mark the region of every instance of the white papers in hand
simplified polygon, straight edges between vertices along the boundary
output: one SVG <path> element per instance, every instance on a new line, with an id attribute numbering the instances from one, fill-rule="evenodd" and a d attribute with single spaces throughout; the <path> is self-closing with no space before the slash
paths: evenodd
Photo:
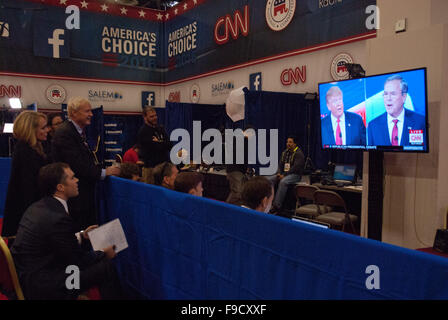
<path id="1" fill-rule="evenodd" d="M 118 218 L 117 218 L 89 232 L 88 235 L 92 246 L 94 250 L 102 250 L 110 246 L 115 245 L 115 252 L 117 253 L 127 248 L 128 244 L 122 227 L 120 222 Z"/>

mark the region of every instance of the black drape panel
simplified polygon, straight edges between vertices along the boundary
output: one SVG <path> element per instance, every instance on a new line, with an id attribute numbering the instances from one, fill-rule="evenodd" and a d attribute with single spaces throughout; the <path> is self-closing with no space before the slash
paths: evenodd
<path id="1" fill-rule="evenodd" d="M 225 128 L 227 116 L 226 114 L 225 105 L 206 105 L 192 104 L 192 121 L 201 121 L 201 130 L 204 131 L 211 128 L 215 128 L 221 130 Z"/>
<path id="2" fill-rule="evenodd" d="M 104 123 L 114 123 L 118 126 L 116 128 L 122 132 L 119 136 L 118 143 L 122 148 L 122 155 L 137 142 L 137 135 L 140 128 L 143 124 L 143 119 L 141 115 L 104 115 Z M 107 140 L 107 137 L 104 138 Z"/>
<path id="3" fill-rule="evenodd" d="M 165 124 L 167 132 L 170 135 L 173 130 L 179 128 L 187 130 L 190 135 L 190 151 L 192 150 L 193 136 L 193 121 L 201 121 L 201 135 L 206 130 L 212 128 L 220 130 L 224 129 L 226 126 L 227 116 L 225 110 L 225 105 L 196 104 L 190 103 L 176 103 L 167 101 L 166 105 Z M 208 143 L 210 142 L 202 142 L 202 147 Z M 189 155 L 192 155 L 191 151 Z"/>
<path id="4" fill-rule="evenodd" d="M 254 126 L 256 130 L 263 129 L 278 129 L 278 154 L 280 158 L 281 153 L 286 147 L 287 135 L 295 135 L 297 139 L 297 144 L 307 157 L 307 129 L 309 104 L 304 98 L 305 94 L 296 94 L 276 92 L 260 91 L 250 91 L 245 89 L 245 125 L 250 125 Z M 269 130 L 267 134 L 268 140 L 268 153 L 270 149 Z"/>

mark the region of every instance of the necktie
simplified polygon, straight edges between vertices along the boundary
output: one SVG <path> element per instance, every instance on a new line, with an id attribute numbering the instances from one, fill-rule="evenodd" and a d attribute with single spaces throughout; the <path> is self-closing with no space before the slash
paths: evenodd
<path id="1" fill-rule="evenodd" d="M 392 146 L 398 146 L 398 127 L 397 125 L 398 119 L 394 119 L 393 122 L 394 122 L 394 126 L 392 132 L 392 140 L 391 142 Z"/>
<path id="2" fill-rule="evenodd" d="M 342 136 L 340 126 L 340 119 L 337 119 L 337 123 L 336 136 L 336 145 L 342 145 Z"/>

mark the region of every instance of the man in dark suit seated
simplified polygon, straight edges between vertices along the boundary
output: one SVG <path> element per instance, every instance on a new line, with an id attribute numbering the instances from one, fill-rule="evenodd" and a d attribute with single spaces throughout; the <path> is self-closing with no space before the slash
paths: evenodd
<path id="1" fill-rule="evenodd" d="M 324 118 L 321 124 L 322 132 L 322 145 L 340 145 L 365 146 L 366 142 L 366 129 L 361 116 L 355 113 L 344 111 L 343 94 L 340 88 L 336 86 L 332 86 L 327 92 L 326 97 L 327 108 L 331 113 Z"/>
<path id="2" fill-rule="evenodd" d="M 76 233 L 77 229 L 68 211 L 67 200 L 78 195 L 78 180 L 68 165 L 64 163 L 52 163 L 41 168 L 39 175 L 39 186 L 45 197 L 31 205 L 25 212 L 21 220 L 15 241 L 11 250 L 18 273 L 21 285 L 26 299 L 75 299 L 79 294 L 93 286 L 99 286 L 102 298 L 106 299 L 119 298 L 119 286 L 114 268 L 110 260 L 116 256 L 113 246 L 105 248 L 101 251 L 87 251 L 89 244 L 88 232 L 98 226 L 90 226 L 86 230 Z M 68 279 L 73 271 L 68 272 L 69 268 L 79 268 L 79 282 Z"/>
<path id="3" fill-rule="evenodd" d="M 368 145 L 383 146 L 407 146 L 411 145 L 409 139 L 409 130 L 421 130 L 425 136 L 425 117 L 403 107 L 406 100 L 408 91 L 408 84 L 400 75 L 395 75 L 388 78 L 384 85 L 383 99 L 386 112 L 382 114 L 368 123 Z M 424 137 L 422 141 L 427 141 Z"/>
<path id="4" fill-rule="evenodd" d="M 85 128 L 90 125 L 92 116 L 91 105 L 86 99 L 76 97 L 69 100 L 67 108 L 68 112 L 69 120 L 60 125 L 55 132 L 52 142 L 52 159 L 56 162 L 64 162 L 70 165 L 71 168 L 79 179 L 79 196 L 72 198 L 68 203 L 71 215 L 75 222 L 83 229 L 90 225 L 97 223 L 97 217 L 95 207 L 95 186 L 97 181 L 104 178 L 109 175 L 120 175 L 120 168 L 112 166 L 105 169 L 97 162 L 95 157 L 87 144 L 85 134 Z"/>

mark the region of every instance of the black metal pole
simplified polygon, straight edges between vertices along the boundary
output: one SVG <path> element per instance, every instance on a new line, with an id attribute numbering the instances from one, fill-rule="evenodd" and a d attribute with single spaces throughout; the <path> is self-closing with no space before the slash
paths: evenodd
<path id="1" fill-rule="evenodd" d="M 383 203 L 383 160 L 384 156 L 382 151 L 369 151 L 369 172 L 368 195 L 368 238 L 380 241 L 382 240 Z"/>

